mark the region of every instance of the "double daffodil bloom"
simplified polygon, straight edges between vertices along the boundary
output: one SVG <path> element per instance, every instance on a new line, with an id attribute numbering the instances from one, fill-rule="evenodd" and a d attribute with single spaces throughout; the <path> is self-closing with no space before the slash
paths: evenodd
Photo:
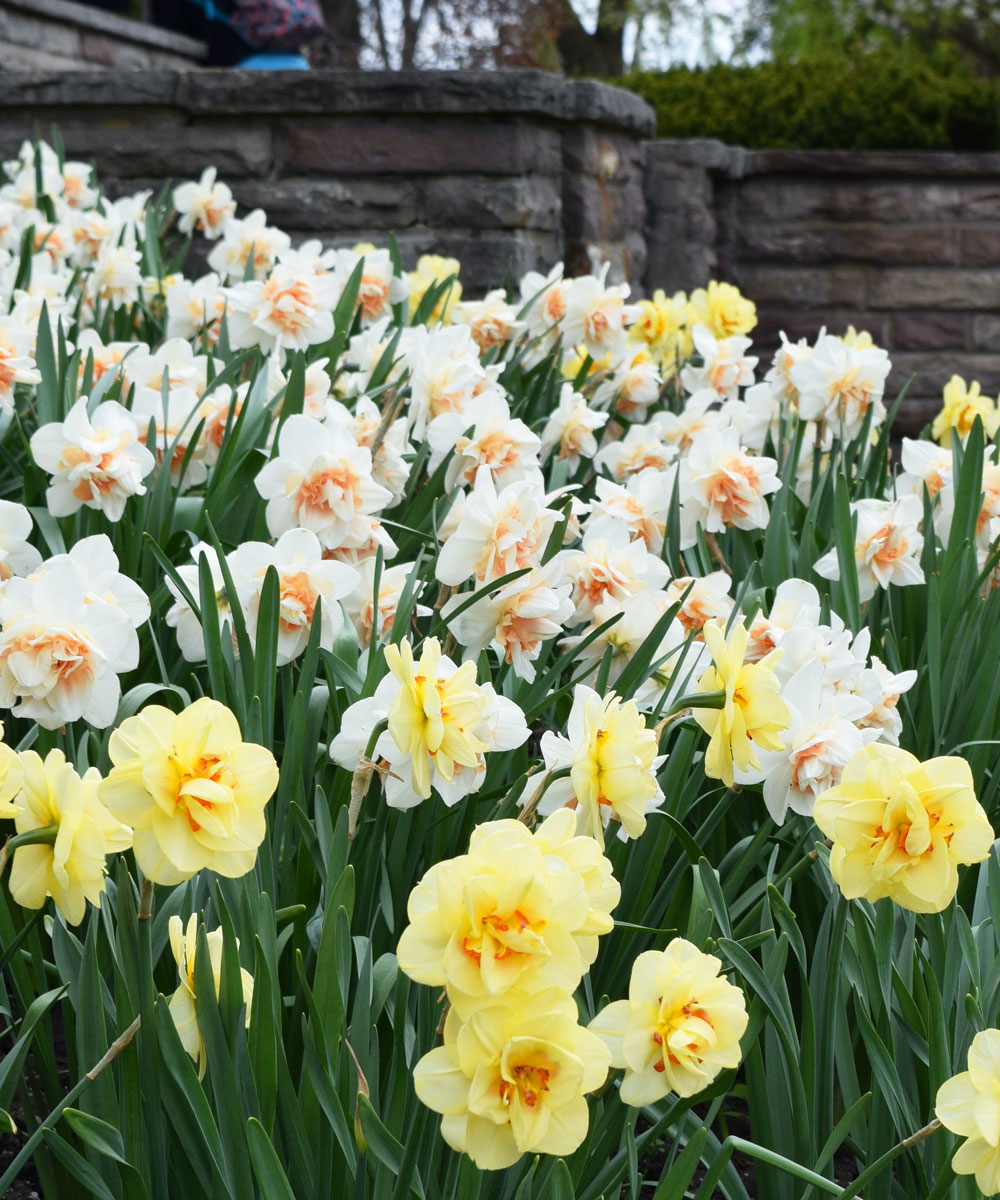
<path id="1" fill-rule="evenodd" d="M 525 994 L 552 986 L 572 992 L 597 954 L 599 936 L 614 927 L 610 914 L 620 895 L 606 859 L 596 863 L 589 847 L 581 851 L 571 836 L 576 816 L 565 808 L 545 821 L 534 835 L 520 822 L 512 820 L 490 821 L 473 831 L 468 853 L 433 865 L 412 892 L 408 904 L 409 922 L 396 948 L 400 969 L 419 983 L 446 988 L 453 1007 L 463 1018 L 508 993 Z"/>
<path id="2" fill-rule="evenodd" d="M 53 828 L 54 840 L 19 846 L 14 853 L 9 882 L 12 898 L 26 908 L 40 909 L 49 895 L 71 925 L 79 924 L 84 917 L 87 901 L 98 907 L 105 888 L 106 856 L 129 848 L 133 832 L 114 817 L 97 797 L 101 774 L 92 767 L 81 777 L 59 749 L 52 749 L 43 761 L 33 750 L 20 754 L 21 779 L 14 825 L 19 835 Z"/>
<path id="3" fill-rule="evenodd" d="M 582 700 L 582 735 L 576 743 L 570 776 L 578 806 L 580 832 L 590 834 L 603 848 L 605 816 L 610 815 L 619 819 L 628 837 L 641 836 L 646 824 L 645 814 L 651 802 L 661 795 L 654 773 L 657 745 L 655 733 L 647 727 L 633 700 L 625 702 L 613 693 L 602 700 L 594 691 L 579 687 L 574 700 L 574 708 Z"/>
<path id="4" fill-rule="evenodd" d="M 452 1149 L 466 1153 L 480 1169 L 500 1170 L 513 1165 L 523 1153 L 570 1154 L 585 1140 L 590 1119 L 585 1094 L 601 1086 L 607 1075 L 611 1055 L 599 1038 L 578 1024 L 575 1002 L 569 994 L 558 989 L 545 989 L 507 1003 L 478 1007 L 464 1023 L 452 1007 L 445 1022 L 444 1045 L 429 1052 L 416 1064 L 413 1081 L 418 1098 L 429 1108 L 443 1114 L 441 1133 Z"/>
<path id="5" fill-rule="evenodd" d="M 971 770 L 964 758 L 940 757 L 923 762 L 898 747 L 874 742 L 856 753 L 846 764 L 839 784 L 817 798 L 812 816 L 823 833 L 834 842 L 830 857 L 831 874 L 846 898 L 875 901 L 886 896 L 910 911 L 929 913 L 942 911 L 953 899 L 958 885 L 958 865 L 983 861 L 991 850 L 995 834 L 975 794 Z"/>
<path id="6" fill-rule="evenodd" d="M 445 780 L 452 781 L 456 765 L 475 769 L 479 754 L 490 747 L 472 732 L 483 717 L 486 707 L 486 695 L 476 682 L 476 665 L 472 662 L 465 663 L 450 675 L 441 676 L 441 648 L 437 638 L 429 638 L 424 644 L 419 662 L 415 662 L 409 642 L 385 646 L 386 662 L 401 687 L 388 713 L 388 729 L 399 750 L 411 757 L 413 790 L 423 799 L 431 795 L 431 761 Z"/>
<path id="7" fill-rule="evenodd" d="M 623 1103 L 638 1106 L 654 1103 L 672 1092 L 687 1098 L 705 1089 L 723 1069 L 736 1067 L 742 1059 L 739 1042 L 749 1023 L 744 994 L 721 974 L 721 962 L 684 939 L 674 939 L 665 950 L 644 952 L 633 963 L 628 999 L 611 1003 L 588 1026 L 608 1045 L 613 1066 L 626 1069 L 620 1092 Z"/>
<path id="8" fill-rule="evenodd" d="M 711 736 L 704 763 L 705 775 L 722 780 L 730 788 L 734 782 L 734 765 L 742 771 L 759 770 L 760 764 L 754 752 L 755 745 L 764 750 L 781 751 L 785 743 L 780 735 L 791 724 L 791 713 L 780 693 L 780 686 L 772 667 L 782 656 L 779 648 L 753 663 L 744 662 L 750 634 L 743 623 L 733 623 L 727 640 L 718 622 L 712 620 L 703 625 L 703 637 L 714 662 L 697 683 L 699 693 L 724 692 L 725 699 L 722 709 L 692 708 L 696 722 Z"/>
<path id="9" fill-rule="evenodd" d="M 709 282 L 707 289 L 699 288 L 692 292 L 688 301 L 688 324 L 692 326 L 700 324 L 710 330 L 714 336 L 720 339 L 749 333 L 757 324 L 756 308 L 753 302 L 743 296 L 737 287 L 731 284 L 714 280 Z"/>
<path id="10" fill-rule="evenodd" d="M 993 399 L 981 394 L 979 381 L 973 381 L 967 386 L 965 380 L 954 374 L 943 389 L 943 407 L 934 419 L 932 426 L 932 435 L 942 446 L 950 446 L 953 435 L 957 435 L 963 444 L 967 439 L 977 417 L 981 418 L 987 438 L 992 438 L 1000 424 L 1000 413 Z"/>
<path id="11" fill-rule="evenodd" d="M 127 720 L 111 735 L 108 752 L 114 767 L 100 786 L 99 797 L 115 816 L 133 826 L 135 857 L 144 876 L 160 884 L 177 884 L 206 868 L 233 879 L 251 871 L 266 830 L 264 807 L 278 785 L 278 770 L 272 753 L 260 745 L 243 742 L 238 722 L 230 709 L 210 698 L 201 698 L 178 715 L 163 706 L 151 705 Z"/>

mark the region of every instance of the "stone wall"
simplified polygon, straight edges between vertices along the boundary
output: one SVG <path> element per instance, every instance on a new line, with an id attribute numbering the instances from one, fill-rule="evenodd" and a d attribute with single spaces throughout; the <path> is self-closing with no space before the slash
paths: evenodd
<path id="1" fill-rule="evenodd" d="M 201 43 L 147 23 L 129 19 L 71 0 L 0 0 L 0 71 L 53 70 L 74 71 L 113 68 L 120 70 L 144 70 L 152 68 L 191 69 L 205 59 L 205 48 Z"/>
<path id="2" fill-rule="evenodd" d="M 588 270 L 591 246 L 611 259 L 614 277 L 641 283 L 645 268 L 641 141 L 653 131 L 653 112 L 633 94 L 597 83 L 572 83 L 541 72 L 254 72 L 208 71 L 0 75 L 0 153 L 9 155 L 33 129 L 59 125 L 68 154 L 97 162 L 101 178 L 113 193 L 194 177 L 213 164 L 243 207 L 264 207 L 270 219 L 299 239 L 317 236 L 333 246 L 397 236 L 406 266 L 425 250 L 458 256 L 463 262 L 463 280 L 472 292 L 565 259 L 568 271 Z"/>
<path id="3" fill-rule="evenodd" d="M 839 333 L 850 323 L 868 330 L 893 356 L 892 395 L 913 375 L 902 426 L 916 430 L 939 408 L 941 389 L 953 372 L 979 379 L 987 393 L 1000 392 L 1000 154 L 745 150 L 710 141 L 656 141 L 646 146 L 646 191 L 649 210 L 647 287 L 691 288 L 713 275 L 735 282 L 757 303 L 761 321 L 754 338 L 767 348 L 776 345 L 780 329 L 790 337 L 813 336 L 822 324 Z"/>

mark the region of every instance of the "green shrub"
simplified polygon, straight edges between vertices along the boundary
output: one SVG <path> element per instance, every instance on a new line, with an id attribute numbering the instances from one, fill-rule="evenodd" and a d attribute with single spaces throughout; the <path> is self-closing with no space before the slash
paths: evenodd
<path id="1" fill-rule="evenodd" d="M 964 64 L 944 58 L 930 60 L 912 53 L 895 51 L 863 56 L 834 53 L 797 62 L 776 61 L 750 66 L 717 65 L 700 69 L 678 68 L 660 73 L 634 73 L 616 81 L 644 97 L 656 109 L 659 137 L 713 137 L 742 146 L 848 149 L 915 149 L 994 150 L 1000 148 L 999 83 L 971 75 Z"/>

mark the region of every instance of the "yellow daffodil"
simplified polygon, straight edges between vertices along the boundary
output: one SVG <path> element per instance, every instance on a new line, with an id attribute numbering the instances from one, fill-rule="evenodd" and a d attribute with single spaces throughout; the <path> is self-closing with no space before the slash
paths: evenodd
<path id="1" fill-rule="evenodd" d="M 207 1060 L 205 1045 L 196 1014 L 195 968 L 198 924 L 197 915 L 191 914 L 185 929 L 179 916 L 171 916 L 168 925 L 170 946 L 178 968 L 180 984 L 169 1000 L 169 1010 L 182 1045 L 198 1066 L 199 1079 L 204 1076 Z M 223 951 L 223 935 L 220 928 L 206 933 L 216 998 L 220 995 Z M 246 1006 L 245 1025 L 249 1027 L 253 990 L 253 978 L 246 969 L 240 968 L 243 997 Z"/>
<path id="2" fill-rule="evenodd" d="M 742 1059 L 739 1042 L 749 1023 L 744 994 L 721 974 L 721 962 L 684 939 L 674 939 L 665 950 L 642 953 L 633 964 L 628 999 L 611 1003 L 588 1026 L 609 1046 L 613 1066 L 626 1069 L 619 1096 L 625 1104 L 639 1106 L 654 1103 L 672 1092 L 687 1098 L 704 1090 L 723 1069 L 736 1067 Z"/>
<path id="3" fill-rule="evenodd" d="M 443 1115 L 441 1133 L 451 1147 L 468 1155 L 480 1169 L 500 1170 L 513 1165 L 523 1153 L 570 1154 L 585 1140 L 590 1119 L 585 1095 L 601 1086 L 607 1075 L 610 1057 L 602 1040 L 578 1024 L 575 1002 L 568 993 L 553 988 L 521 997 L 515 1003 L 478 1007 L 464 1023 L 452 1007 L 445 1024 L 444 1045 L 429 1052 L 414 1067 L 414 1085 L 418 1097 L 426 1106 Z"/>
<path id="4" fill-rule="evenodd" d="M 990 1196 L 1000 1192 L 1000 1030 L 988 1029 L 976 1034 L 968 1053 L 968 1070 L 949 1079 L 938 1090 L 935 1107 L 936 1117 L 947 1129 L 966 1139 L 958 1148 L 950 1164 L 954 1172 L 965 1175 L 975 1174 L 977 1186 L 984 1195 Z"/>
<path id="5" fill-rule="evenodd" d="M 688 298 L 684 292 L 679 291 L 669 298 L 662 289 L 656 289 L 651 300 L 641 300 L 637 302 L 640 315 L 629 328 L 629 341 L 645 343 L 656 360 L 667 367 L 675 367 L 691 355 L 693 348 L 688 323 Z"/>
<path id="6" fill-rule="evenodd" d="M 870 349 L 875 347 L 874 340 L 869 332 L 864 330 L 858 330 L 850 323 L 841 340 L 849 347 L 859 350 Z"/>
<path id="7" fill-rule="evenodd" d="M 981 394 L 979 381 L 973 381 L 967 386 L 964 379 L 954 374 L 943 389 L 943 408 L 933 420 L 932 435 L 942 446 L 950 446 L 953 434 L 957 433 L 964 445 L 977 416 L 982 419 L 986 436 L 992 438 L 1000 425 L 1000 412 L 992 399 Z"/>
<path id="8" fill-rule="evenodd" d="M 721 709 L 692 708 L 694 719 L 711 736 L 704 763 L 705 774 L 732 787 L 734 780 L 734 765 L 742 770 L 759 770 L 760 764 L 754 752 L 755 746 L 765 750 L 781 750 L 785 746 L 780 734 L 790 725 L 791 713 L 780 693 L 780 685 L 771 667 L 780 659 L 781 650 L 773 651 L 754 663 L 744 662 L 749 636 L 743 623 L 733 623 L 727 640 L 718 622 L 712 620 L 703 625 L 703 637 L 714 662 L 698 681 L 697 692 L 725 692 L 725 702 Z"/>
<path id="9" fill-rule="evenodd" d="M 944 756 L 921 763 L 915 756 L 895 746 L 876 743 L 859 750 L 846 764 L 839 784 L 818 797 L 812 814 L 821 831 L 834 842 L 830 857 L 831 873 L 846 898 L 874 901 L 886 896 L 902 907 L 920 913 L 940 912 L 953 900 L 958 884 L 957 865 L 982 861 L 990 853 L 995 832 L 976 797 L 970 767 L 964 759 Z"/>
<path id="10" fill-rule="evenodd" d="M 411 757 L 413 790 L 423 798 L 429 797 L 431 760 L 444 780 L 451 781 L 456 766 L 476 768 L 479 754 L 489 747 L 472 732 L 482 719 L 486 706 L 486 693 L 476 684 L 476 664 L 469 661 L 447 676 L 440 674 L 442 657 L 440 644 L 436 638 L 429 638 L 424 643 L 420 660 L 416 663 L 409 642 L 385 646 L 385 657 L 390 670 L 402 686 L 388 712 L 388 729 L 399 750 Z"/>
<path id="11" fill-rule="evenodd" d="M 588 357 L 588 352 L 585 346 L 581 345 L 574 348 L 563 361 L 560 372 L 565 380 L 574 381 L 579 375 Z M 610 353 L 597 360 L 592 359 L 587 370 L 588 377 L 611 368 L 613 357 Z"/>
<path id="12" fill-rule="evenodd" d="M 92 767 L 81 778 L 59 749 L 52 749 L 43 761 L 35 751 L 25 751 L 19 756 L 22 775 L 15 826 L 19 835 L 54 827 L 54 840 L 20 846 L 14 853 L 9 882 L 11 896 L 25 908 L 40 909 L 49 895 L 70 924 L 80 924 L 88 901 L 98 907 L 105 888 L 106 855 L 128 849 L 132 842 L 132 831 L 117 820 L 98 799 L 99 771 Z"/>
<path id="13" fill-rule="evenodd" d="M 0 740 L 0 818 L 16 818 L 21 809 L 21 805 L 16 799 L 21 789 L 23 776 L 23 767 L 20 757 L 10 746 Z M 0 739 L 3 734 L 3 727 L 0 723 Z"/>
<path id="14" fill-rule="evenodd" d="M 576 938 L 601 936 L 611 931 L 614 925 L 610 914 L 620 901 L 621 889 L 613 874 L 611 863 L 592 837 L 578 835 L 575 815 L 570 808 L 561 808 L 551 815 L 534 830 L 534 842 L 543 855 L 561 858 L 571 871 L 581 878 L 590 908 L 588 916 L 575 934 Z M 589 942 L 585 957 L 589 954 L 593 944 Z"/>
<path id="15" fill-rule="evenodd" d="M 653 770 L 657 747 L 655 734 L 646 725 L 633 700 L 624 702 L 613 693 L 603 699 L 586 688 L 582 712 L 582 732 L 576 743 L 570 776 L 579 808 L 580 832 L 589 833 L 603 848 L 605 811 L 620 821 L 629 837 L 639 837 L 645 829 L 647 807 L 660 793 Z"/>
<path id="16" fill-rule="evenodd" d="M 424 296 L 430 287 L 454 276 L 449 289 L 438 300 L 426 321 L 426 325 L 449 324 L 451 310 L 461 300 L 462 286 L 457 277 L 461 269 L 461 264 L 456 258 L 426 254 L 419 257 L 415 270 L 408 273 L 409 291 L 409 309 L 411 320 Z"/>
<path id="17" fill-rule="evenodd" d="M 567 868 L 577 852 L 548 853 L 549 848 L 567 840 L 571 812 L 556 822 L 544 822 L 537 838 L 520 821 L 508 820 L 489 822 L 474 830 L 467 854 L 433 865 L 411 893 L 408 904 L 409 922 L 396 948 L 400 968 L 418 983 L 447 988 L 453 1006 L 464 1019 L 482 1005 L 508 993 L 526 994 L 549 986 L 573 991 L 597 953 L 598 935 L 612 929 L 610 910 L 618 900 L 618 889 L 605 878 L 593 887 L 594 862 L 585 860 L 583 873 Z"/>
<path id="18" fill-rule="evenodd" d="M 114 768 L 100 786 L 100 799 L 114 814 L 135 830 L 135 857 L 144 875 L 158 884 L 177 884 L 206 868 L 228 877 L 239 877 L 253 868 L 266 829 L 264 807 L 278 785 L 278 771 L 272 752 L 258 745 L 243 742 L 238 722 L 230 710 L 215 700 L 202 697 L 178 715 L 163 706 L 151 705 L 127 720 L 112 734 L 108 749 Z"/>
<path id="19" fill-rule="evenodd" d="M 753 302 L 742 296 L 738 288 L 730 284 L 712 280 L 706 289 L 699 288 L 692 292 L 688 304 L 688 324 L 692 327 L 698 324 L 705 326 L 717 339 L 724 339 L 736 335 L 746 335 L 757 325 L 756 307 Z"/>

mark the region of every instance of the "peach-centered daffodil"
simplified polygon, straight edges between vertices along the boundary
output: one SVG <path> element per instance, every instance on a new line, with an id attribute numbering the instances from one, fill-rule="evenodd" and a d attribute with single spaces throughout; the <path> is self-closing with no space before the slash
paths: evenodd
<path id="1" fill-rule="evenodd" d="M 386 662 L 401 687 L 388 712 L 388 729 L 399 750 L 411 757 L 413 790 L 424 799 L 431 795 L 431 762 L 446 781 L 452 780 L 456 765 L 475 769 L 479 754 L 490 747 L 473 733 L 484 714 L 488 698 L 476 682 L 476 665 L 472 662 L 465 663 L 449 675 L 441 675 L 441 648 L 437 638 L 427 638 L 418 663 L 408 642 L 385 646 Z"/>
<path id="2" fill-rule="evenodd" d="M 10 893 L 16 902 L 27 908 L 40 909 L 49 895 L 70 924 L 79 924 L 84 917 L 87 901 L 98 907 L 105 888 L 106 856 L 127 849 L 132 843 L 132 830 L 118 821 L 98 799 L 99 773 L 93 766 L 81 777 L 60 749 L 52 749 L 44 760 L 34 751 L 24 751 L 19 755 L 21 777 L 15 826 L 19 836 L 49 830 L 54 834 L 53 839 L 20 846 L 15 850 L 9 880 Z"/>
<path id="3" fill-rule="evenodd" d="M 109 753 L 114 768 L 100 785 L 99 796 L 113 814 L 133 827 L 136 861 L 145 876 L 158 884 L 177 884 L 206 868 L 233 879 L 252 870 L 266 829 L 264 807 L 278 785 L 278 770 L 272 753 L 264 747 L 244 742 L 235 715 L 219 702 L 203 696 L 179 714 L 153 704 L 123 722 L 110 738 Z"/>
<path id="4" fill-rule="evenodd" d="M 588 1026 L 609 1046 L 613 1066 L 626 1069 L 620 1092 L 622 1102 L 636 1106 L 651 1104 L 672 1092 L 687 1098 L 705 1089 L 723 1069 L 736 1067 L 742 1059 L 739 1042 L 749 1022 L 743 992 L 721 975 L 721 962 L 684 939 L 675 939 L 662 951 L 644 952 L 633 963 L 628 999 L 609 1004 Z"/>
<path id="5" fill-rule="evenodd" d="M 704 767 L 707 777 L 720 779 L 731 788 L 734 782 L 734 765 L 742 771 L 760 769 L 754 747 L 775 752 L 785 748 L 781 733 L 790 726 L 791 713 L 780 692 L 780 684 L 772 668 L 780 659 L 782 651 L 774 650 L 755 663 L 745 662 L 749 634 L 745 625 L 738 622 L 732 625 L 727 639 L 718 623 L 712 619 L 703 626 L 703 636 L 713 661 L 697 684 L 698 693 L 724 692 L 723 708 L 692 708 L 692 714 L 697 722 L 711 737 L 705 754 Z"/>
<path id="6" fill-rule="evenodd" d="M 599 936 L 614 927 L 609 911 L 618 903 L 619 891 L 606 861 L 590 838 L 586 851 L 574 845 L 575 814 L 564 808 L 543 823 L 535 835 L 517 820 L 487 822 L 473 831 L 468 853 L 431 866 L 411 894 L 408 904 L 409 922 L 396 948 L 400 968 L 418 983 L 447 988 L 451 1003 L 462 1017 L 508 993 L 523 994 L 552 986 L 572 992 L 597 954 Z"/>
<path id="7" fill-rule="evenodd" d="M 196 1012 L 195 968 L 198 924 L 197 914 L 191 914 L 185 929 L 179 916 L 171 916 L 168 925 L 170 945 L 178 969 L 180 984 L 169 1000 L 169 1010 L 182 1045 L 198 1066 L 199 1078 L 204 1077 L 207 1061 L 207 1054 Z M 221 929 L 206 932 L 216 999 L 220 995 L 223 948 L 223 934 Z M 253 992 L 253 977 L 242 967 L 240 973 L 245 1012 L 245 1026 L 249 1026 Z"/>
<path id="8" fill-rule="evenodd" d="M 960 757 L 939 757 L 923 762 L 898 747 L 875 742 L 858 751 L 846 764 L 839 785 L 823 793 L 814 804 L 813 817 L 822 832 L 833 841 L 830 862 L 831 873 L 846 898 L 874 901 L 887 896 L 903 908 L 922 913 L 940 912 L 952 901 L 958 886 L 957 865 L 983 861 L 993 845 L 994 833 L 986 814 L 976 798 L 970 765 Z"/>
<path id="9" fill-rule="evenodd" d="M 585 1140 L 590 1119 L 585 1094 L 601 1086 L 607 1075 L 610 1056 L 602 1040 L 578 1024 L 576 1004 L 567 992 L 551 988 L 518 997 L 512 1002 L 478 1007 L 464 1023 L 452 1007 L 444 1027 L 444 1045 L 429 1052 L 414 1067 L 414 1087 L 421 1102 L 443 1115 L 441 1134 L 455 1150 L 466 1153 L 480 1169 L 500 1170 L 513 1165 L 523 1153 L 570 1154 Z"/>

